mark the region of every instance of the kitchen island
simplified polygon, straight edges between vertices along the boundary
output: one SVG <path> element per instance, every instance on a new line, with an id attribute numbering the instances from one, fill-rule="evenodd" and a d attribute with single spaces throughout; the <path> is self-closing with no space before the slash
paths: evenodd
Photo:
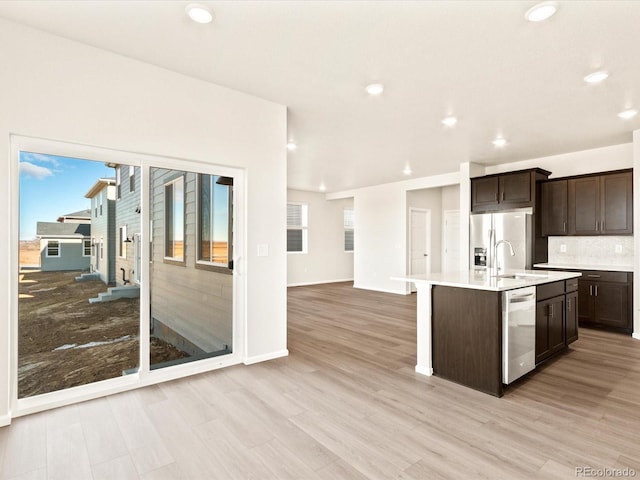
<path id="1" fill-rule="evenodd" d="M 503 350 L 502 340 L 503 292 L 532 287 L 545 292 L 552 291 L 556 298 L 563 298 L 567 281 L 579 277 L 581 273 L 571 272 L 531 270 L 501 271 L 499 275 L 493 275 L 486 270 L 465 271 L 398 277 L 393 279 L 415 283 L 417 293 L 417 359 L 416 372 L 426 375 L 434 374 L 493 395 L 501 396 L 504 388 L 502 380 Z M 549 336 L 556 339 L 559 335 L 566 346 L 565 313 L 555 311 L 558 305 L 546 301 L 540 319 L 536 314 L 535 325 L 537 333 L 543 332 L 536 323 L 551 320 L 558 319 L 563 330 L 560 332 L 549 324 Z M 536 341 L 536 351 L 541 340 L 547 340 L 540 334 Z M 555 342 L 552 353 L 558 350 Z"/>

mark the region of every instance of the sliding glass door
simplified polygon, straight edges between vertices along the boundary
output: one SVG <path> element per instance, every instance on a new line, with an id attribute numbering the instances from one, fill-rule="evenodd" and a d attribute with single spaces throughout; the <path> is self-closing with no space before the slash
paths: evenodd
<path id="1" fill-rule="evenodd" d="M 238 244 L 243 180 L 242 171 L 204 164 L 24 138 L 13 146 L 19 169 L 17 183 L 20 200 L 15 222 L 19 227 L 17 279 L 13 347 L 15 353 L 14 412 L 39 410 L 85 398 L 100 396 L 100 392 L 124 390 L 240 362 L 242 347 L 242 282 L 237 273 Z M 64 156 L 68 150 L 86 155 Z"/>
<path id="2" fill-rule="evenodd" d="M 151 306 L 150 333 L 150 365 L 154 369 L 231 353 L 233 349 L 233 215 L 232 206 L 233 178 L 216 175 L 160 168 L 150 168 L 150 196 L 152 232 L 152 248 L 150 274 Z M 158 355 L 168 349 L 172 355 Z"/>

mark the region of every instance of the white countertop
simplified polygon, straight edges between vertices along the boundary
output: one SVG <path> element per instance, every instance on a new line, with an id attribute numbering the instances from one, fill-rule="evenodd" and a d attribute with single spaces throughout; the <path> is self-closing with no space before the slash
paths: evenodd
<path id="1" fill-rule="evenodd" d="M 585 270 L 615 271 L 620 272 L 633 272 L 634 269 L 632 265 L 605 265 L 583 264 L 569 264 L 547 263 L 541 263 L 533 265 L 535 267 L 547 269 L 562 269 Z"/>
<path id="2" fill-rule="evenodd" d="M 569 272 L 534 270 L 511 270 L 501 271 L 499 275 L 521 274 L 521 278 L 501 278 L 492 276 L 485 270 L 471 270 L 464 271 L 393 277 L 393 280 L 412 282 L 418 286 L 424 284 L 439 285 L 493 291 L 499 291 L 510 290 L 530 286 L 564 280 L 581 276 L 579 272 Z"/>

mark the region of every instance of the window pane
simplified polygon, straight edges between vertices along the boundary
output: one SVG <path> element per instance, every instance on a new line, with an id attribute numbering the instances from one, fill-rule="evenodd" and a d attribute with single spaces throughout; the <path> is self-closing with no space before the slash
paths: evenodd
<path id="1" fill-rule="evenodd" d="M 288 204 L 287 207 L 287 227 L 303 227 L 303 216 L 302 209 L 303 211 L 302 205 Z"/>
<path id="2" fill-rule="evenodd" d="M 291 230 L 287 230 L 287 252 L 303 252 L 303 230 L 295 230 L 289 229 Z"/>
<path id="3" fill-rule="evenodd" d="M 200 175 L 200 241 L 199 245 L 200 249 L 199 258 L 200 260 L 209 262 L 213 261 L 212 248 L 212 239 L 211 232 L 212 228 L 211 221 L 212 202 L 211 187 L 211 175 Z"/>
<path id="4" fill-rule="evenodd" d="M 213 226 L 213 245 L 212 250 L 214 263 L 228 264 L 229 258 L 229 213 L 230 209 L 229 200 L 229 186 L 218 184 L 219 176 L 215 176 L 212 185 L 214 193 L 212 210 L 213 214 L 212 222 Z"/>
<path id="5" fill-rule="evenodd" d="M 166 224 L 165 229 L 166 246 L 165 247 L 165 256 L 178 260 L 184 260 L 184 178 L 181 177 L 165 185 L 165 220 Z"/>
<path id="6" fill-rule="evenodd" d="M 344 234 L 345 246 L 345 251 L 353 251 L 354 249 L 354 231 L 352 230 L 345 230 Z"/>
<path id="7" fill-rule="evenodd" d="M 344 212 L 344 227 L 347 228 L 354 228 L 354 210 L 352 209 L 345 209 Z"/>

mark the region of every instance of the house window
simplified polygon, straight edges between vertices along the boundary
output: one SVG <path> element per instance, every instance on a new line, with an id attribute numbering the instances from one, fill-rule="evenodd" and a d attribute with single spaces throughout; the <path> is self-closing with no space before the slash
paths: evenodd
<path id="1" fill-rule="evenodd" d="M 119 227 L 118 242 L 118 255 L 122 258 L 126 258 L 127 254 L 126 248 L 127 242 L 126 243 L 127 237 L 127 229 L 126 225 Z"/>
<path id="2" fill-rule="evenodd" d="M 103 214 L 103 196 L 106 195 L 106 192 L 103 192 L 99 194 L 99 215 L 102 216 Z"/>
<path id="3" fill-rule="evenodd" d="M 307 204 L 301 204 L 287 203 L 287 252 L 307 253 Z"/>
<path id="4" fill-rule="evenodd" d="M 181 176 L 165 184 L 165 258 L 169 260 L 180 262 L 184 262 L 184 176 Z"/>
<path id="5" fill-rule="evenodd" d="M 354 252 L 354 212 L 353 208 L 344 208 L 344 248 L 345 252 Z"/>
<path id="6" fill-rule="evenodd" d="M 60 247 L 60 242 L 57 240 L 48 240 L 47 243 L 46 256 L 49 257 L 59 257 L 61 256 Z"/>
<path id="7" fill-rule="evenodd" d="M 103 240 L 103 239 L 101 237 L 99 248 L 100 252 L 99 255 L 102 260 L 104 255 Z"/>
<path id="8" fill-rule="evenodd" d="M 198 264 L 227 268 L 231 268 L 232 248 L 232 197 L 233 179 L 229 177 L 203 174 L 198 174 L 198 205 L 197 256 Z"/>
<path id="9" fill-rule="evenodd" d="M 87 239 L 83 240 L 83 256 L 86 257 L 90 257 L 92 253 L 92 242 L 90 239 Z"/>
<path id="10" fill-rule="evenodd" d="M 129 186 L 130 192 L 134 192 L 135 190 L 135 167 L 133 166 L 129 166 Z"/>

